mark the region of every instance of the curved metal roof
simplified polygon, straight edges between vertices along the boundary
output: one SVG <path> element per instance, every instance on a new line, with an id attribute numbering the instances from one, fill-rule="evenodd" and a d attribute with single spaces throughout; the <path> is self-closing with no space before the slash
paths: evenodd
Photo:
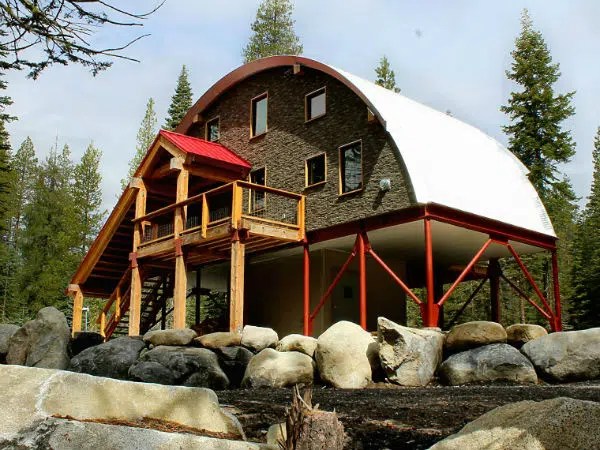
<path id="1" fill-rule="evenodd" d="M 435 203 L 503 222 L 547 235 L 556 236 L 548 215 L 536 191 L 527 178 L 528 170 L 514 155 L 498 142 L 478 129 L 452 117 L 344 71 L 308 58 L 292 56 L 275 56 L 251 62 L 234 70 L 220 80 L 203 95 L 188 113 L 176 131 L 184 133 L 192 123 L 195 116 L 200 113 L 228 88 L 257 72 L 276 67 L 298 64 L 325 72 L 348 86 L 363 100 L 383 125 L 393 140 L 406 167 L 417 203 Z"/>

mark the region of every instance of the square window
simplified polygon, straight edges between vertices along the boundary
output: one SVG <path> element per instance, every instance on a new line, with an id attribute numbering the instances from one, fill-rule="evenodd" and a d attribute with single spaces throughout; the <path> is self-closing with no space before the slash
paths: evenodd
<path id="1" fill-rule="evenodd" d="M 260 211 L 264 209 L 266 205 L 266 197 L 265 192 L 261 191 L 251 190 L 251 203 L 250 208 L 252 212 Z M 266 168 L 263 167 L 254 171 L 250 173 L 250 182 L 254 184 L 262 185 L 266 185 Z"/>
<path id="2" fill-rule="evenodd" d="M 206 140 L 212 142 L 218 141 L 220 137 L 220 131 L 219 129 L 220 121 L 218 117 L 217 117 L 207 122 L 206 127 Z"/>
<path id="3" fill-rule="evenodd" d="M 265 133 L 267 130 L 267 117 L 268 101 L 268 97 L 267 93 L 265 93 L 251 100 L 251 112 L 252 116 L 251 125 L 251 137 L 253 137 Z"/>
<path id="4" fill-rule="evenodd" d="M 325 115 L 326 113 L 326 88 L 322 88 L 306 95 L 306 99 L 305 103 L 306 109 L 305 120 L 309 121 Z"/>
<path id="5" fill-rule="evenodd" d="M 340 194 L 344 194 L 362 189 L 363 185 L 362 174 L 362 141 L 358 141 L 353 143 L 340 147 Z"/>
<path id="6" fill-rule="evenodd" d="M 321 154 L 310 158 L 306 160 L 306 168 L 305 166 L 306 174 L 306 187 L 308 187 L 325 182 L 326 180 L 326 154 Z"/>

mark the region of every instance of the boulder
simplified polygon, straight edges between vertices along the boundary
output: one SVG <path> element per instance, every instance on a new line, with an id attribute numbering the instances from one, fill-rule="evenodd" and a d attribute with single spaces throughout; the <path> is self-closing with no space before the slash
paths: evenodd
<path id="1" fill-rule="evenodd" d="M 129 379 L 150 383 L 204 387 L 215 389 L 226 389 L 229 385 L 229 380 L 221 368 L 217 356 L 208 349 L 191 347 L 158 346 L 143 354 L 129 369 Z"/>
<path id="2" fill-rule="evenodd" d="M 5 359 L 8 364 L 45 368 L 66 369 L 69 365 L 68 346 L 71 338 L 71 334 L 64 314 L 54 307 L 47 307 L 40 310 L 35 319 L 27 322 L 18 330 L 14 333 L 9 342 L 9 348 Z"/>
<path id="3" fill-rule="evenodd" d="M 215 350 L 218 357 L 221 367 L 229 379 L 230 387 L 239 387 L 245 374 L 246 368 L 254 355 L 251 351 L 241 346 L 235 347 L 223 347 Z"/>
<path id="4" fill-rule="evenodd" d="M 7 324 L 0 324 L 0 363 L 4 363 L 6 355 L 8 352 L 10 338 L 12 337 L 19 328 L 17 325 Z"/>
<path id="5" fill-rule="evenodd" d="M 451 351 L 461 351 L 467 349 L 495 343 L 506 343 L 507 339 L 507 335 L 506 331 L 501 324 L 495 322 L 483 321 L 474 321 L 454 326 L 446 336 L 445 347 Z"/>
<path id="6" fill-rule="evenodd" d="M 146 346 L 140 338 L 120 337 L 99 345 L 85 349 L 71 360 L 69 370 L 76 372 L 85 373 L 93 375 L 119 379 L 127 379 L 130 366 L 136 362 L 141 351 Z"/>
<path id="7" fill-rule="evenodd" d="M 430 450 L 520 449 L 525 450 L 565 450 L 598 449 L 600 440 L 600 403 L 568 398 L 556 398 L 539 402 L 523 401 L 502 406 L 494 409 L 468 424 L 457 433 L 435 444 Z"/>
<path id="8" fill-rule="evenodd" d="M 239 346 L 241 343 L 241 334 L 234 332 L 214 332 L 198 337 L 194 339 L 194 343 L 202 346 L 207 348 L 214 349 L 225 347 Z"/>
<path id="9" fill-rule="evenodd" d="M 278 342 L 278 335 L 273 329 L 269 328 L 247 325 L 243 328 L 241 341 L 241 345 L 249 349 L 254 352 L 259 352 L 264 349 L 270 347 L 275 348 Z"/>
<path id="10" fill-rule="evenodd" d="M 365 388 L 372 380 L 372 371 L 379 366 L 378 349 L 377 341 L 366 331 L 356 324 L 346 321 L 339 321 L 329 328 L 317 339 L 317 348 L 315 352 L 315 357 L 320 376 L 322 380 L 338 388 Z"/>
<path id="11" fill-rule="evenodd" d="M 297 351 L 305 354 L 313 358 L 317 345 L 317 339 L 311 337 L 298 334 L 292 334 L 281 339 L 277 345 L 277 350 L 281 352 L 292 351 Z"/>
<path id="12" fill-rule="evenodd" d="M 293 386 L 297 384 L 312 384 L 314 375 L 315 364 L 312 358 L 300 352 L 279 352 L 270 348 L 266 348 L 253 357 L 247 367 L 242 383 L 243 387 L 257 388 L 258 387 L 268 387 L 279 388 Z"/>
<path id="13" fill-rule="evenodd" d="M 69 347 L 71 356 L 76 356 L 84 350 L 88 348 L 102 344 L 105 341 L 101 334 L 94 332 L 76 332 L 74 337 L 71 339 Z"/>
<path id="14" fill-rule="evenodd" d="M 452 385 L 459 385 L 473 383 L 504 381 L 519 383 L 537 383 L 537 376 L 532 363 L 516 349 L 508 344 L 492 344 L 452 355 L 441 364 L 439 371 L 441 379 L 446 383 Z"/>
<path id="15" fill-rule="evenodd" d="M 553 333 L 525 343 L 521 350 L 531 361 L 540 375 L 552 381 L 587 380 L 600 378 L 600 328 L 593 328 L 585 330 Z"/>
<path id="16" fill-rule="evenodd" d="M 433 378 L 438 366 L 441 362 L 443 353 L 444 337 L 443 333 L 434 329 L 417 329 L 401 326 L 381 316 L 378 320 L 378 332 L 379 354 L 381 365 L 388 379 L 395 383 L 406 386 L 426 386 Z"/>
<path id="17" fill-rule="evenodd" d="M 240 438 L 244 437 L 241 426 L 237 419 L 220 408 L 216 394 L 209 389 L 158 385 L 117 380 L 64 371 L 13 366 L 0 366 L 0 436 L 17 435 L 34 422 L 54 417 L 68 418 L 80 421 L 112 420 L 118 422 L 135 422 L 141 418 L 174 423 L 191 428 L 225 434 Z M 114 448 L 103 443 L 94 448 Z"/>
<path id="18" fill-rule="evenodd" d="M 285 443 L 286 437 L 287 439 L 287 434 L 286 423 L 275 424 L 270 426 L 267 432 L 267 436 L 266 437 L 268 445 L 279 446 L 280 443 Z"/>
<path id="19" fill-rule="evenodd" d="M 547 330 L 543 326 L 532 324 L 513 324 L 506 328 L 507 336 L 507 342 L 515 347 L 519 348 L 525 343 L 548 334 Z"/>
<path id="20" fill-rule="evenodd" d="M 194 330 L 190 329 L 170 329 L 166 330 L 156 330 L 147 332 L 143 337 L 143 341 L 154 346 L 185 346 L 191 344 L 194 338 L 198 336 Z"/>

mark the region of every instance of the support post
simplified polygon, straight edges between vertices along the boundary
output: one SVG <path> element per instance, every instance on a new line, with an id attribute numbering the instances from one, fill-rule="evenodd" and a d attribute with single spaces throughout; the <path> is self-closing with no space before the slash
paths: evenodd
<path id="1" fill-rule="evenodd" d="M 560 294 L 559 275 L 558 262 L 557 251 L 555 248 L 552 252 L 552 260 L 553 282 L 554 293 L 555 309 L 554 319 L 555 323 L 552 331 L 562 331 L 561 300 Z"/>
<path id="2" fill-rule="evenodd" d="M 230 282 L 230 331 L 241 333 L 243 326 L 244 298 L 244 274 L 245 252 L 245 245 L 240 241 L 239 234 L 236 229 L 233 236 L 231 247 Z"/>
<path id="3" fill-rule="evenodd" d="M 430 218 L 426 217 L 424 221 L 425 247 L 426 275 L 427 299 L 426 304 L 421 304 L 421 313 L 424 327 L 437 327 L 438 323 L 438 315 L 439 307 L 435 301 L 434 280 L 433 255 L 432 245 L 431 226 Z"/>
<path id="4" fill-rule="evenodd" d="M 106 340 L 106 314 L 103 310 L 100 315 L 100 333 L 102 337 Z"/>
<path id="5" fill-rule="evenodd" d="M 303 333 L 306 337 L 310 335 L 310 326 L 309 322 L 310 310 L 310 266 L 309 247 L 308 242 L 305 241 L 304 245 L 303 272 Z"/>
<path id="6" fill-rule="evenodd" d="M 82 319 L 83 298 L 83 294 L 79 286 L 80 285 L 69 285 L 68 290 L 68 294 L 73 297 L 73 303 L 72 326 L 72 335 L 74 336 L 76 332 L 81 331 Z"/>
<path id="7" fill-rule="evenodd" d="M 136 222 L 134 226 L 133 253 L 131 276 L 129 319 L 129 328 L 128 332 L 129 336 L 138 336 L 140 332 L 141 306 L 141 295 L 142 285 L 140 272 L 136 258 L 136 254 L 142 238 L 143 231 L 141 222 Z M 142 179 L 136 179 L 134 185 L 138 188 L 135 207 L 135 218 L 143 217 L 146 213 L 146 209 L 147 191 Z"/>
<path id="8" fill-rule="evenodd" d="M 488 277 L 490 281 L 490 317 L 491 321 L 499 323 L 501 319 L 500 296 L 500 275 L 501 269 L 497 258 L 490 259 L 488 267 Z"/>
<path id="9" fill-rule="evenodd" d="M 118 285 L 116 289 L 115 296 L 115 310 L 114 317 L 116 322 L 120 322 L 121 317 L 122 297 L 120 284 Z"/>
<path id="10" fill-rule="evenodd" d="M 186 223 L 186 212 L 187 206 L 175 208 L 174 225 L 175 251 L 176 255 L 175 262 L 175 276 L 174 297 L 173 299 L 174 305 L 173 316 L 174 314 L 173 328 L 178 329 L 185 328 L 186 324 L 186 307 L 187 285 L 187 273 L 184 255 L 181 245 L 180 235 L 184 231 Z M 187 170 L 182 168 L 179 172 L 177 179 L 176 203 L 178 203 L 187 199 L 188 193 L 188 185 L 189 175 Z"/>
<path id="11" fill-rule="evenodd" d="M 357 243 L 358 249 L 357 249 L 359 261 L 359 295 L 360 317 L 360 325 L 365 331 L 367 328 L 367 314 L 366 291 L 366 256 L 364 232 L 361 231 L 357 237 Z"/>

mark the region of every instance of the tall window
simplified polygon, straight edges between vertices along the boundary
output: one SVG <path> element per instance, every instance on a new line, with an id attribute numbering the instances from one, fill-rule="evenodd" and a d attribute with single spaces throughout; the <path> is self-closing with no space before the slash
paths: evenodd
<path id="1" fill-rule="evenodd" d="M 266 201 L 265 192 L 261 191 L 252 190 L 251 203 L 250 208 L 252 212 L 255 212 L 264 209 L 266 205 Z M 262 185 L 266 185 L 266 168 L 263 167 L 254 171 L 250 173 L 250 182 L 256 184 Z"/>
<path id="2" fill-rule="evenodd" d="M 220 137 L 220 132 L 219 127 L 220 123 L 219 117 L 209 120 L 206 124 L 206 140 L 213 142 L 218 141 Z"/>
<path id="3" fill-rule="evenodd" d="M 268 93 L 263 94 L 251 100 L 251 112 L 252 116 L 251 121 L 251 137 L 253 137 L 265 133 L 267 130 L 267 120 L 268 98 Z"/>
<path id="4" fill-rule="evenodd" d="M 363 185 L 362 172 L 362 141 L 357 141 L 341 147 L 339 148 L 340 163 L 340 194 L 344 194 L 362 189 Z"/>
<path id="5" fill-rule="evenodd" d="M 318 118 L 325 115 L 326 111 L 326 91 L 325 87 L 324 87 L 316 91 L 310 93 L 306 95 L 305 100 L 305 120 L 308 121 Z"/>
<path id="6" fill-rule="evenodd" d="M 326 182 L 326 156 L 324 153 L 310 158 L 306 159 L 305 170 L 305 182 L 306 187 L 308 187 L 322 183 Z"/>

